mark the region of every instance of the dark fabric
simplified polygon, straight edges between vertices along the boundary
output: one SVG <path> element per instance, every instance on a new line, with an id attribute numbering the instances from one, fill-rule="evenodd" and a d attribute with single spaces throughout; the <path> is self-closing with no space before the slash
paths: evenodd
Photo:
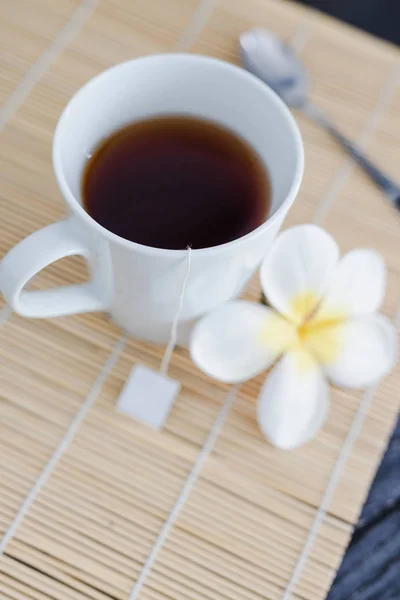
<path id="1" fill-rule="evenodd" d="M 400 419 L 399 419 L 383 460 L 380 466 L 350 543 L 327 600 L 400 600 Z"/>
<path id="2" fill-rule="evenodd" d="M 400 45 L 400 0 L 299 0 L 301 3 L 310 5 L 322 11 L 368 31 L 373 34 Z"/>

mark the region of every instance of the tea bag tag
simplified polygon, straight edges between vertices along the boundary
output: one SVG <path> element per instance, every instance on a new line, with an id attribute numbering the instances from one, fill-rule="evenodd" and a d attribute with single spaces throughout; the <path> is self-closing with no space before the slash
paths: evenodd
<path id="1" fill-rule="evenodd" d="M 117 402 L 117 409 L 121 412 L 150 426 L 156 429 L 160 429 L 164 426 L 172 406 L 180 390 L 181 386 L 180 382 L 170 378 L 160 372 L 156 372 L 142 365 L 136 365 L 132 370 L 120 395 Z"/>
<path id="2" fill-rule="evenodd" d="M 160 372 L 156 372 L 143 365 L 137 365 L 133 368 L 123 389 L 117 401 L 117 409 L 121 412 L 146 424 L 156 429 L 161 429 L 165 423 L 171 408 L 181 388 L 181 383 L 167 376 L 171 360 L 177 341 L 177 329 L 183 306 L 185 292 L 191 266 L 192 249 L 187 247 L 186 270 L 181 289 L 177 311 L 172 323 L 170 338 L 161 363 Z"/>

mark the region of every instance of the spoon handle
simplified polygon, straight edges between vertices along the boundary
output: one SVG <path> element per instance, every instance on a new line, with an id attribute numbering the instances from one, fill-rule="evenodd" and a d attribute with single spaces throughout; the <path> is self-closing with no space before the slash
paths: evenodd
<path id="1" fill-rule="evenodd" d="M 336 140 L 351 156 L 355 161 L 365 172 L 374 183 L 383 190 L 386 195 L 394 204 L 396 208 L 400 210 L 400 187 L 397 185 L 369 160 L 361 150 L 341 133 L 336 128 L 325 116 L 321 111 L 310 103 L 306 103 L 302 108 L 303 112 L 312 120 L 327 130 Z"/>

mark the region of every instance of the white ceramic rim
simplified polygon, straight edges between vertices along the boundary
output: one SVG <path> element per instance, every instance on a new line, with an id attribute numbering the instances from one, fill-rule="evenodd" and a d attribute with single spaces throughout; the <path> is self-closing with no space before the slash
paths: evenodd
<path id="1" fill-rule="evenodd" d="M 111 241 L 129 249 L 136 250 L 144 254 L 156 256 L 168 255 L 177 257 L 185 255 L 187 249 L 165 249 L 147 246 L 125 239 L 110 231 L 101 225 L 87 213 L 80 203 L 76 200 L 65 179 L 61 165 L 60 147 L 62 131 L 69 108 L 72 103 L 78 100 L 88 86 L 95 86 L 111 72 L 133 62 L 148 62 L 151 67 L 151 62 L 161 60 L 197 62 L 207 62 L 232 71 L 238 78 L 242 79 L 243 85 L 249 85 L 260 88 L 269 99 L 284 116 L 288 122 L 296 149 L 297 162 L 292 183 L 286 198 L 274 213 L 269 217 L 258 227 L 247 234 L 232 241 L 216 246 L 192 250 L 197 255 L 213 255 L 229 248 L 233 248 L 252 238 L 258 237 L 288 210 L 296 197 L 301 183 L 304 167 L 304 151 L 302 139 L 296 122 L 288 108 L 275 92 L 258 78 L 241 68 L 231 63 L 203 55 L 171 53 L 172 54 L 157 54 L 140 57 L 117 64 L 102 72 L 87 82 L 70 100 L 59 118 L 54 135 L 52 156 L 53 160 L 53 166 L 57 182 L 65 200 L 71 209 L 90 226 Z"/>

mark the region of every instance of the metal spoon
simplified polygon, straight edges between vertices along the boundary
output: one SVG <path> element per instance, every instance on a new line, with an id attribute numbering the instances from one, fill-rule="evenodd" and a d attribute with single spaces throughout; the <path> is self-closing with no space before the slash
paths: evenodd
<path id="1" fill-rule="evenodd" d="M 307 96 L 309 87 L 309 79 L 302 63 L 291 48 L 283 43 L 271 32 L 260 29 L 256 29 L 243 33 L 240 37 L 240 46 L 243 65 L 249 71 L 266 83 L 290 106 L 301 110 L 312 120 L 327 130 L 350 155 L 376 185 L 380 188 L 400 211 L 400 187 L 388 177 L 367 158 L 357 146 L 350 141 L 341 133 L 337 129 L 322 112 L 310 102 Z"/>

